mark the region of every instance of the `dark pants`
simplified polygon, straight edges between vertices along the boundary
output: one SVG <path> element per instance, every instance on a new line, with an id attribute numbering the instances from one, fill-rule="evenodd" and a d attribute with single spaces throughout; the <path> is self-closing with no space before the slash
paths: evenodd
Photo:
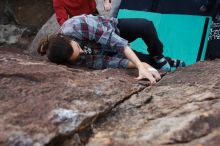
<path id="1" fill-rule="evenodd" d="M 150 56 L 161 56 L 163 52 L 163 45 L 159 39 L 155 28 L 153 22 L 146 19 L 138 18 L 129 18 L 127 19 L 119 19 L 118 26 L 117 26 L 120 31 L 120 36 L 125 39 L 131 42 L 137 39 L 138 38 L 142 38 L 145 43 L 148 47 L 148 51 Z"/>
<path id="2" fill-rule="evenodd" d="M 220 5 L 220 0 L 207 0 L 206 3 L 201 6 L 200 11 L 202 7 L 205 11 L 204 10 L 205 14 L 206 15 L 211 15 L 213 19 L 214 20 L 217 14 L 219 14 L 220 7 L 219 9 Z"/>

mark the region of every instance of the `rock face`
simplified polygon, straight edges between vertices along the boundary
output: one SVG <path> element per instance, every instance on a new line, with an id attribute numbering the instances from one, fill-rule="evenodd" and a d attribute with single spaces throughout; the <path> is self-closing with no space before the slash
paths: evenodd
<path id="1" fill-rule="evenodd" d="M 27 146 L 32 145 L 44 145 L 48 144 L 55 145 L 60 145 L 64 140 L 72 137 L 74 139 L 74 133 L 77 133 L 88 127 L 99 117 L 113 108 L 131 95 L 143 89 L 144 86 L 137 84 L 129 75 L 118 70 L 90 71 L 86 71 L 78 69 L 74 69 L 45 62 L 39 61 L 35 61 L 28 56 L 5 52 L 1 51 L 0 56 L 0 117 L 0 145 L 23 145 Z M 79 143 L 83 140 L 75 140 Z"/>
<path id="2" fill-rule="evenodd" d="M 150 146 L 168 145 L 189 146 L 220 146 L 220 72 L 219 68 L 220 64 L 220 60 L 208 62 L 199 63 L 193 66 L 168 74 L 159 82 L 154 86 L 146 87 L 145 82 L 138 82 L 133 79 L 135 75 L 133 71 L 118 70 L 110 69 L 99 71 L 80 69 L 82 68 L 71 68 L 61 65 L 56 65 L 38 58 L 33 58 L 25 55 L 1 51 L 0 52 L 0 145 L 9 146 L 41 146 L 45 145 L 54 146 L 72 146 L 76 145 L 101 146 L 141 146 L 145 145 Z"/>
<path id="3" fill-rule="evenodd" d="M 28 26 L 36 26 L 38 27 L 43 25 L 53 13 L 53 8 L 52 1 L 50 0 L 15 0 L 1 0 L 0 3 L 0 24 L 16 24 Z"/>
<path id="4" fill-rule="evenodd" d="M 26 50 L 29 48 L 30 44 L 36 35 L 38 31 L 38 30 L 51 16 L 54 13 L 53 8 L 52 1 L 50 0 L 1 0 L 0 3 L 0 46 L 15 46 L 24 50 Z"/>
<path id="5" fill-rule="evenodd" d="M 132 95 L 130 98 L 118 106 L 109 114 L 105 116 L 102 120 L 95 124 L 94 129 L 94 136 L 89 141 L 88 146 L 99 146 L 116 145 L 114 146 L 122 145 L 141 146 L 145 145 L 149 146 L 168 145 L 175 145 L 175 144 L 187 146 L 216 146 L 220 145 L 220 85 L 220 61 L 214 62 L 204 62 L 174 73 L 168 75 L 164 78 L 155 86 L 147 88 L 137 94 Z"/>
<path id="6" fill-rule="evenodd" d="M 0 25 L 0 47 L 1 45 L 3 46 L 5 45 L 10 46 L 15 45 L 13 46 L 18 46 L 20 48 L 27 49 L 25 48 L 29 45 L 33 38 L 36 34 L 37 30 L 33 28 L 22 27 L 20 26 L 12 25 L 8 24 L 10 25 Z"/>
<path id="7" fill-rule="evenodd" d="M 45 23 L 39 31 L 36 36 L 31 43 L 28 50 L 31 55 L 36 55 L 34 56 L 38 55 L 37 52 L 38 47 L 39 47 L 41 42 L 46 39 L 50 36 L 54 34 L 58 33 L 60 27 L 56 19 L 56 17 L 54 13 L 49 20 Z"/>

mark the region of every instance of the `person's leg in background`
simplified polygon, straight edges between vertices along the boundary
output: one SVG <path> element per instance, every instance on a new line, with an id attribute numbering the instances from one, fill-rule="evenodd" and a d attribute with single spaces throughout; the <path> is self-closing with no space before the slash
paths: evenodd
<path id="1" fill-rule="evenodd" d="M 167 61 L 164 59 L 163 54 L 163 45 L 159 39 L 155 28 L 152 22 L 145 19 L 137 18 L 131 18 L 133 19 L 127 18 L 129 19 L 119 19 L 118 24 L 118 28 L 120 31 L 120 36 L 125 39 L 131 42 L 137 39 L 138 38 L 142 38 L 145 43 L 148 47 L 148 51 L 151 58 L 156 62 L 157 62 L 158 66 L 156 66 L 156 68 L 168 71 L 172 69 L 171 68 Z"/>
<path id="2" fill-rule="evenodd" d="M 112 8 L 109 13 L 108 16 L 111 17 L 115 17 L 116 18 L 118 14 L 119 9 L 121 2 L 121 0 L 112 0 Z"/>
<path id="3" fill-rule="evenodd" d="M 215 10 L 213 17 L 214 20 L 218 22 L 220 22 L 220 0 L 217 0 Z"/>
<path id="4" fill-rule="evenodd" d="M 200 7 L 200 11 L 205 15 L 212 16 L 213 20 L 214 21 L 218 21 L 219 23 L 220 19 L 220 0 L 206 0 L 202 6 Z"/>
<path id="5" fill-rule="evenodd" d="M 96 0 L 96 8 L 99 14 L 105 16 L 108 14 L 104 11 L 104 4 L 103 6 L 104 0 Z"/>
<path id="6" fill-rule="evenodd" d="M 117 17 L 117 16 L 121 2 L 121 0 L 111 0 L 111 6 L 112 4 L 111 9 L 110 11 L 105 11 L 104 8 L 104 4 L 103 6 L 104 0 L 96 0 L 97 5 L 97 9 L 100 15 L 102 15 L 108 17 Z"/>
<path id="7" fill-rule="evenodd" d="M 207 12 L 211 11 L 211 10 L 216 4 L 217 0 L 206 0 L 202 6 L 200 7 L 200 11 L 204 13 Z"/>
<path id="8" fill-rule="evenodd" d="M 155 67 L 162 70 L 169 71 L 171 70 L 171 67 L 179 67 L 177 66 L 170 66 L 173 65 L 185 66 L 184 62 L 181 61 L 180 63 L 171 63 L 163 56 L 163 45 L 159 39 L 155 28 L 153 22 L 145 19 L 139 18 L 129 18 L 127 19 L 119 19 L 118 26 L 117 26 L 120 31 L 120 36 L 125 39 L 131 42 L 137 39 L 138 38 L 142 38 L 145 43 L 148 47 L 149 57 L 147 57 L 149 63 L 149 58 L 155 62 L 156 63 L 151 62 L 155 65 L 155 64 L 157 65 L 153 67 Z M 169 61 L 174 62 L 172 61 L 177 61 L 179 62 L 179 60 L 174 60 L 169 58 Z"/>
<path id="9" fill-rule="evenodd" d="M 147 63 L 153 67 L 159 69 L 157 64 L 153 60 L 150 56 L 151 55 L 145 54 L 144 54 L 140 52 L 133 50 L 134 52 L 141 61 Z M 186 66 L 182 64 L 184 63 L 180 60 L 176 59 L 172 59 L 169 57 L 165 57 L 168 62 L 173 69 L 173 67 L 175 68 L 179 67 L 183 67 Z"/>

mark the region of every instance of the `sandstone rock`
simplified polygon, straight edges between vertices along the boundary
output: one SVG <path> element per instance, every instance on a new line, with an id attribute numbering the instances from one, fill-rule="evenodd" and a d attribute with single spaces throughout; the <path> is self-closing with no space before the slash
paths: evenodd
<path id="1" fill-rule="evenodd" d="M 0 46 L 4 46 L 3 48 L 7 48 L 5 46 L 11 46 L 8 48 L 12 48 L 12 46 L 17 48 L 17 50 L 21 50 L 21 52 L 24 52 L 30 44 L 30 43 L 33 39 L 36 34 L 37 30 L 35 28 L 18 26 L 16 25 L 12 25 L 8 24 L 10 25 L 0 25 Z"/>
<path id="2" fill-rule="evenodd" d="M 220 121 L 220 74 L 220 60 L 213 62 L 203 62 L 187 68 L 183 70 L 179 70 L 174 73 L 171 73 L 164 78 L 155 86 L 146 89 L 139 93 L 134 95 L 119 106 L 106 116 L 100 121 L 94 125 L 94 136 L 89 141 L 88 146 L 105 146 L 109 145 L 118 146 L 130 145 L 141 146 L 145 145 L 149 146 L 168 145 L 173 145 L 177 144 L 187 146 L 203 145 L 208 146 L 212 145 L 216 146 L 220 145 L 219 133 Z"/>
<path id="3" fill-rule="evenodd" d="M 0 145 L 12 145 L 31 146 L 29 145 L 39 146 L 48 144 L 51 145 L 60 145 L 81 144 L 86 137 L 86 129 L 91 126 L 97 118 L 109 111 L 132 94 L 143 89 L 144 87 L 136 82 L 128 73 L 121 70 L 114 70 L 112 69 L 100 71 L 86 71 L 86 70 L 70 68 L 65 66 L 52 64 L 45 61 L 39 61 L 28 56 L 24 55 L 1 51 L 0 52 L 0 136 Z"/>
<path id="4" fill-rule="evenodd" d="M 56 19 L 55 13 L 42 27 L 30 45 L 28 51 L 29 49 L 29 53 L 36 56 L 37 54 L 38 56 L 37 51 L 37 49 L 42 41 L 42 40 L 46 39 L 50 36 L 53 35 L 53 34 L 58 32 L 60 26 L 59 25 Z"/>
<path id="5" fill-rule="evenodd" d="M 15 53 L 0 51 L 0 136 L 0 145 L 9 146 L 13 145 L 32 146 L 41 146 L 45 145 L 54 146 L 78 146 L 82 145 L 93 146 L 141 146 L 145 145 L 150 146 L 216 146 L 220 145 L 220 72 L 219 68 L 220 64 L 220 60 L 209 62 L 203 62 L 168 74 L 159 82 L 154 86 L 147 87 L 133 79 L 135 72 L 123 70 L 109 69 L 99 71 L 80 68 L 72 68 L 61 65 L 52 64 L 43 59 Z"/>
<path id="6" fill-rule="evenodd" d="M 16 46 L 17 48 L 21 48 L 24 50 L 22 51 L 27 50 L 27 49 L 32 41 L 38 30 L 48 19 L 53 13 L 53 10 L 52 1 L 48 0 L 31 0 L 33 1 L 27 0 L 1 0 L 0 3 L 0 33 L 1 31 L 0 38 L 0 46 Z"/>
<path id="7" fill-rule="evenodd" d="M 3 0 L 5 1 L 4 6 L 10 14 L 11 15 L 16 19 L 17 24 L 21 25 L 32 26 L 37 26 L 37 27 L 41 26 L 50 18 L 54 11 L 53 12 L 53 8 L 52 1 L 50 0 L 15 0 Z"/>
<path id="8" fill-rule="evenodd" d="M 0 44 L 5 44 L 3 43 L 11 45 L 12 44 L 18 43 L 18 41 L 25 29 L 23 28 L 16 27 L 15 25 L 0 25 L 0 33 L 1 31 L 0 38 Z"/>

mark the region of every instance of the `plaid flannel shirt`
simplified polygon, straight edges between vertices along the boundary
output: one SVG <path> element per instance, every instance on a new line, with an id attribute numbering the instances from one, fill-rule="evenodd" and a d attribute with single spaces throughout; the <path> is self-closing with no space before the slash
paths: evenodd
<path id="1" fill-rule="evenodd" d="M 88 67 L 97 69 L 112 68 L 127 68 L 129 60 L 125 59 L 124 55 L 123 54 L 124 48 L 128 45 L 128 41 L 122 38 L 118 35 L 119 31 L 117 27 L 118 22 L 116 18 L 106 18 L 102 16 L 84 15 L 79 15 L 81 16 L 76 16 L 69 19 L 64 23 L 61 27 L 60 33 L 64 35 L 82 40 L 90 41 L 94 41 L 99 44 L 101 45 L 101 47 L 96 49 L 92 55 L 81 55 L 77 62 L 75 63 L 78 65 L 84 65 Z M 111 53 L 109 54 L 116 54 L 112 56 L 105 55 L 107 54 Z"/>

